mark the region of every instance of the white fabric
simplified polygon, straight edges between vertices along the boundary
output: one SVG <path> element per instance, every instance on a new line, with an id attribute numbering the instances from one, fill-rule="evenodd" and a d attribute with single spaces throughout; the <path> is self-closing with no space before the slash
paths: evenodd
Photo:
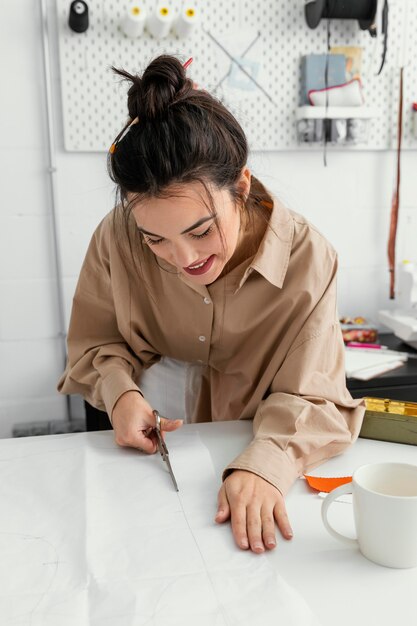
<path id="1" fill-rule="evenodd" d="M 218 526 L 214 522 L 217 486 L 208 450 L 191 429 L 169 434 L 170 457 L 181 492 L 175 491 L 160 455 L 147 456 L 135 450 L 117 447 L 109 431 L 1 441 L 0 449 L 0 477 L 2 509 L 0 532 L 0 618 L 3 625 L 58 626 L 143 626 L 153 624 L 157 626 L 253 626 L 258 623 L 264 626 L 310 626 L 318 624 L 301 596 L 280 577 L 271 555 L 257 555 L 239 550 L 234 544 L 229 525 Z"/>
<path id="2" fill-rule="evenodd" d="M 330 106 L 360 106 L 364 104 L 364 98 L 362 92 L 362 88 L 359 79 L 353 79 L 353 80 L 341 85 L 319 90 L 310 90 L 308 95 L 311 104 L 315 106 L 326 106 L 326 102 Z"/>
<path id="3" fill-rule="evenodd" d="M 186 363 L 170 358 L 164 357 L 157 363 L 142 373 L 139 385 L 146 400 L 163 416 L 172 419 L 183 419 L 185 423 L 190 422 L 201 383 L 201 376 L 204 365 Z"/>

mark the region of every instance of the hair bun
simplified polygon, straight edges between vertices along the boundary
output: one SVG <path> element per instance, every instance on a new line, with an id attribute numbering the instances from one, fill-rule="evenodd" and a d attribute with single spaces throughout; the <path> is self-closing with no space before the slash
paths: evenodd
<path id="1" fill-rule="evenodd" d="M 192 90 L 193 86 L 192 81 L 187 79 L 185 69 L 179 60 L 174 57 L 165 55 L 161 55 L 149 64 L 144 73 L 142 78 L 143 100 L 143 105 L 145 114 L 148 118 L 156 117 L 167 110 L 169 106 L 185 97 Z"/>
<path id="2" fill-rule="evenodd" d="M 132 84 L 128 92 L 128 109 L 130 119 L 139 118 L 153 119 L 165 114 L 171 105 L 185 98 L 193 89 L 193 82 L 186 77 L 185 69 L 177 58 L 166 55 L 161 55 L 152 61 L 145 70 L 142 76 L 132 75 L 123 70 L 112 69 L 118 74 L 131 81 Z"/>

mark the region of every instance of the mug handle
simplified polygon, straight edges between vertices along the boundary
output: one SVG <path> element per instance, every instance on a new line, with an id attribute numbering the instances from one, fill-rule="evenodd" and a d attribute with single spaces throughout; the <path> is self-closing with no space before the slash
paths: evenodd
<path id="1" fill-rule="evenodd" d="M 321 513 L 323 522 L 325 527 L 330 534 L 335 538 L 349 545 L 357 545 L 358 543 L 357 539 L 350 538 L 336 531 L 330 524 L 327 517 L 328 509 L 332 502 L 340 496 L 344 494 L 352 494 L 352 482 L 348 482 L 336 488 L 329 493 L 324 500 L 322 504 Z"/>

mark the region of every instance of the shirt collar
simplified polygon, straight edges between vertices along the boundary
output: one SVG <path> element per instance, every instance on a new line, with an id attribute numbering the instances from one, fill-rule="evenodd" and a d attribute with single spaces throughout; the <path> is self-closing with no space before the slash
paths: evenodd
<path id="1" fill-rule="evenodd" d="M 272 284 L 279 288 L 282 288 L 285 276 L 288 268 L 294 234 L 294 221 L 289 210 L 273 196 L 273 208 L 269 222 L 269 226 L 266 230 L 257 252 L 238 285 L 238 289 L 242 286 L 252 271 L 255 270 L 259 273 Z"/>

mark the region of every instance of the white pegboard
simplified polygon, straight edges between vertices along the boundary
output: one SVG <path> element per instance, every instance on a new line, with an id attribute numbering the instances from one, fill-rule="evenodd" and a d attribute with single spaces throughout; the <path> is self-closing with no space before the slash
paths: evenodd
<path id="1" fill-rule="evenodd" d="M 396 0 L 392 10 L 394 18 L 391 23 L 390 35 L 397 44 L 396 70 L 393 74 L 392 86 L 393 84 L 391 101 L 392 105 L 391 111 L 392 115 L 391 121 L 392 135 L 391 147 L 396 147 L 397 141 L 397 127 L 399 96 L 400 73 L 398 68 L 404 61 L 403 84 L 403 147 L 407 149 L 417 149 L 417 138 L 413 134 L 413 117 L 417 112 L 412 112 L 412 102 L 417 102 L 417 0 Z"/>
<path id="2" fill-rule="evenodd" d="M 110 70 L 110 66 L 122 67 L 131 72 L 141 72 L 153 57 L 162 53 L 177 54 L 184 60 L 192 56 L 194 61 L 187 71 L 196 83 L 219 96 L 238 118 L 245 130 L 252 150 L 277 150 L 300 149 L 296 142 L 295 113 L 300 97 L 300 56 L 311 53 L 326 53 L 326 20 L 322 20 L 317 29 L 309 29 L 304 20 L 304 0 L 228 0 L 224 4 L 214 0 L 195 0 L 194 7 L 200 14 L 200 24 L 191 37 L 183 40 L 172 34 L 164 39 L 156 40 L 146 31 L 139 39 L 128 39 L 119 28 L 128 3 L 123 0 L 88 0 L 90 25 L 86 33 L 76 34 L 68 28 L 69 0 L 56 0 L 59 43 L 65 146 L 68 151 L 105 151 L 126 121 L 126 83 L 120 83 Z M 398 101 L 399 57 L 405 31 L 407 36 L 407 63 L 405 71 L 404 108 L 404 148 L 417 149 L 417 141 L 412 134 L 411 102 L 417 99 L 417 62 L 417 0 L 408 0 L 408 29 L 404 21 L 406 0 L 390 0 L 388 51 L 386 63 L 380 77 L 375 76 L 375 68 L 380 58 L 380 51 L 376 50 L 374 67 L 371 68 L 375 42 L 368 33 L 360 30 L 357 21 L 331 20 L 331 46 L 359 46 L 363 48 L 362 73 L 366 105 L 377 108 L 378 114 L 371 122 L 368 143 L 355 149 L 387 149 L 395 146 Z M 250 47 L 243 59 L 260 64 L 255 78 L 264 91 L 253 86 L 235 65 L 231 76 L 232 63 L 222 47 L 233 56 L 240 56 Z M 183 0 L 169 0 L 168 5 L 178 12 Z M 157 0 L 142 0 L 141 4 L 151 11 Z"/>

